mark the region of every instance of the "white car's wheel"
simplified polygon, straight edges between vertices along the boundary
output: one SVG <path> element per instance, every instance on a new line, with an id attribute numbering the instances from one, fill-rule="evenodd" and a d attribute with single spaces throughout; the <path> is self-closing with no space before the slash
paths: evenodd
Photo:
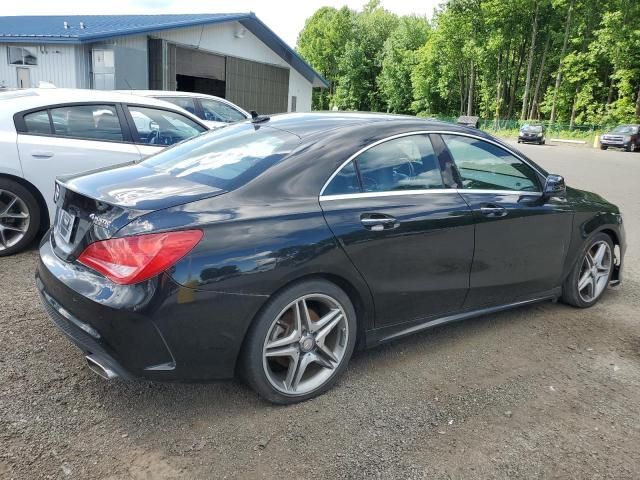
<path id="1" fill-rule="evenodd" d="M 19 252 L 29 245 L 36 235 L 40 226 L 40 209 L 36 200 L 29 190 L 18 183 L 7 179 L 0 179 L 0 256 L 6 256 Z"/>

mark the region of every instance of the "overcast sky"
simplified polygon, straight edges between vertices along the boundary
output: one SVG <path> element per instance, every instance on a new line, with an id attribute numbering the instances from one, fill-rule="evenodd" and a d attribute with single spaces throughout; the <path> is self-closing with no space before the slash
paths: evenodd
<path id="1" fill-rule="evenodd" d="M 255 12 L 257 16 L 282 38 L 293 47 L 296 42 L 299 31 L 303 28 L 305 20 L 322 6 L 340 7 L 346 5 L 354 9 L 360 9 L 366 0 L 200 0 L 57 0 L 50 1 L 35 0 L 4 0 L 0 15 L 40 15 L 89 14 L 137 14 L 186 13 L 200 13 Z M 432 16 L 433 10 L 443 0 L 382 0 L 382 6 L 398 14 L 412 14 Z"/>

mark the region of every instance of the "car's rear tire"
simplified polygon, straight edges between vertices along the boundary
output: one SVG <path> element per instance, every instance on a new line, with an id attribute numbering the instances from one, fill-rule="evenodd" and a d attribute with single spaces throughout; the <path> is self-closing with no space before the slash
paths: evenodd
<path id="1" fill-rule="evenodd" d="M 33 194 L 23 186 L 12 180 L 0 178 L 0 257 L 14 254 L 22 250 L 31 243 L 39 231 L 41 214 L 39 205 Z"/>
<path id="2" fill-rule="evenodd" d="M 627 150 L 627 151 L 631 152 L 635 152 L 637 149 L 636 144 L 634 142 L 630 142 L 630 144 Z"/>
<path id="3" fill-rule="evenodd" d="M 587 308 L 593 306 L 602 296 L 608 287 L 614 267 L 614 247 L 611 237 L 604 233 L 597 233 L 586 242 L 572 271 L 563 284 L 562 301 L 579 308 Z"/>
<path id="4" fill-rule="evenodd" d="M 351 301 L 344 291 L 332 283 L 321 279 L 300 282 L 286 288 L 271 299 L 255 320 L 247 335 L 243 349 L 241 361 L 241 373 L 251 388 L 264 398 L 276 404 L 290 404 L 307 400 L 323 393 L 330 389 L 344 371 L 353 352 L 357 331 L 355 311 Z"/>
<path id="5" fill-rule="evenodd" d="M 602 145 L 600 147 L 601 150 L 607 150 L 608 146 Z"/>

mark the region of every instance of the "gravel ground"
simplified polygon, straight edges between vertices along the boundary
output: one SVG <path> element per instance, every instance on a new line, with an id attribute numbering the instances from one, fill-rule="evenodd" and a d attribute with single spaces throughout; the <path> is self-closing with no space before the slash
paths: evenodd
<path id="1" fill-rule="evenodd" d="M 0 260 L 0 478 L 135 478 L 447 478 L 640 478 L 640 248 L 640 202 L 636 184 L 640 177 L 640 154 L 547 145 L 521 148 L 550 171 L 565 175 L 570 185 L 599 192 L 623 208 L 629 244 L 624 286 L 608 292 L 597 307 L 580 311 L 560 304 L 546 303 L 434 329 L 357 355 L 337 387 L 318 399 L 290 407 L 276 407 L 262 401 L 238 382 L 206 384 L 175 384 L 104 382 L 86 369 L 81 355 L 50 323 L 39 306 L 33 280 L 36 250 Z"/>

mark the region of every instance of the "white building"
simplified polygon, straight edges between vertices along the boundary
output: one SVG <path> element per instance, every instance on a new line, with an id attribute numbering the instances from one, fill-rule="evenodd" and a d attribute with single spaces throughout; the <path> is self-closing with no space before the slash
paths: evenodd
<path id="1" fill-rule="evenodd" d="M 328 87 L 327 81 L 307 64 L 300 56 L 252 13 L 237 14 L 71 16 L 34 16 L 0 17 L 0 86 L 24 88 L 37 86 L 43 80 L 59 87 L 107 89 L 153 89 L 191 91 L 224 97 L 246 109 L 266 113 L 311 110 L 312 87 Z"/>

